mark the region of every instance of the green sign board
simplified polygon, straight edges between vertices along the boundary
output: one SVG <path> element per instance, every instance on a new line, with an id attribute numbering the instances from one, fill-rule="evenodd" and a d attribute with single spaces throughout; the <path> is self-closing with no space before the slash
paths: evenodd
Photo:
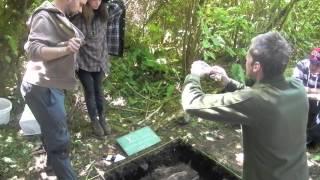
<path id="1" fill-rule="evenodd" d="M 147 127 L 142 128 L 128 134 L 121 137 L 116 140 L 118 143 L 122 148 L 129 156 L 140 151 L 145 149 L 161 141 L 160 139 L 151 128 L 147 126 Z"/>

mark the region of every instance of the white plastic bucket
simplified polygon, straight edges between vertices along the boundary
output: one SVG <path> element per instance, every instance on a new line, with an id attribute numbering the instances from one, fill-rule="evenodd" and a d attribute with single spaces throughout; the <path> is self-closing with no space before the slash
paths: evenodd
<path id="1" fill-rule="evenodd" d="M 7 124 L 9 122 L 10 118 L 10 112 L 12 108 L 12 104 L 11 101 L 5 98 L 0 98 L 0 124 Z"/>
<path id="2" fill-rule="evenodd" d="M 24 108 L 24 110 L 20 119 L 19 124 L 21 128 L 23 135 L 34 135 L 41 134 L 40 126 L 39 125 L 37 121 L 31 111 L 27 104 L 26 104 Z"/>

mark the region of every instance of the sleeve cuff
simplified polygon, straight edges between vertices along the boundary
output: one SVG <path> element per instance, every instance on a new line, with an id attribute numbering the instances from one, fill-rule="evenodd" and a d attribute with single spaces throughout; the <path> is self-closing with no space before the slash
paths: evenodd
<path id="1" fill-rule="evenodd" d="M 187 75 L 185 79 L 184 84 L 188 83 L 192 81 L 200 82 L 200 77 L 196 75 L 190 74 L 188 75 Z"/>

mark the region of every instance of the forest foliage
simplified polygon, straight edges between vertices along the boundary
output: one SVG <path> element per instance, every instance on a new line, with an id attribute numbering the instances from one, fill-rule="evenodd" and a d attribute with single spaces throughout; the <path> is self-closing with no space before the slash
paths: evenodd
<path id="1" fill-rule="evenodd" d="M 111 95 L 119 95 L 129 98 L 135 93 L 158 102 L 179 94 L 183 77 L 187 74 L 191 63 L 197 59 L 203 59 L 211 64 L 220 64 L 227 68 L 234 78 L 244 82 L 244 71 L 243 66 L 247 49 L 251 39 L 258 34 L 272 30 L 280 31 L 289 41 L 294 51 L 292 58 L 291 65 L 295 64 L 297 60 L 304 58 L 313 47 L 319 46 L 320 35 L 318 32 L 320 24 L 320 18 L 318 9 L 320 1 L 314 0 L 305 1 L 299 0 L 227 0 L 169 0 L 158 1 L 154 0 L 144 0 L 138 1 L 124 0 L 127 10 L 126 22 L 125 55 L 121 58 L 114 57 L 111 62 L 112 66 L 110 77 L 105 84 L 105 88 Z M 23 47 L 28 31 L 25 25 L 26 20 L 34 8 L 44 1 L 41 0 L 0 0 L 0 44 L 1 70 L 0 92 L 1 96 L 10 98 L 20 105 L 19 85 L 26 61 L 24 54 Z M 131 99 L 132 104 L 138 103 L 136 99 Z"/>

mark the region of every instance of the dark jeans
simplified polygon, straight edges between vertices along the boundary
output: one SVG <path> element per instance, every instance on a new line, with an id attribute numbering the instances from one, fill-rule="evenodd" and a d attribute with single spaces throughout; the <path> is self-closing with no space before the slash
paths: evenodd
<path id="1" fill-rule="evenodd" d="M 311 141 L 318 143 L 320 143 L 320 123 L 317 123 L 317 119 L 320 118 L 320 114 L 319 116 L 320 110 L 320 101 L 318 104 L 318 101 L 314 100 L 309 100 L 309 111 L 308 128 L 307 132 L 308 138 L 309 143 Z"/>
<path id="2" fill-rule="evenodd" d="M 97 116 L 103 116 L 104 110 L 104 99 L 102 87 L 102 83 L 104 75 L 104 71 L 96 72 L 90 72 L 80 69 L 77 72 L 78 77 L 84 89 L 85 98 L 86 104 L 88 111 L 89 116 L 91 120 L 91 121 L 96 120 L 97 120 Z"/>
<path id="3" fill-rule="evenodd" d="M 48 163 L 52 166 L 55 173 L 59 179 L 64 180 L 72 180 L 77 179 L 75 174 L 71 166 L 69 155 L 70 136 L 68 131 L 66 117 L 66 113 L 64 105 L 64 92 L 61 90 L 53 88 L 48 88 L 30 84 L 26 82 L 22 82 L 21 91 L 25 99 L 25 100 L 40 126 L 42 137 L 43 143 L 47 153 L 47 157 Z"/>

